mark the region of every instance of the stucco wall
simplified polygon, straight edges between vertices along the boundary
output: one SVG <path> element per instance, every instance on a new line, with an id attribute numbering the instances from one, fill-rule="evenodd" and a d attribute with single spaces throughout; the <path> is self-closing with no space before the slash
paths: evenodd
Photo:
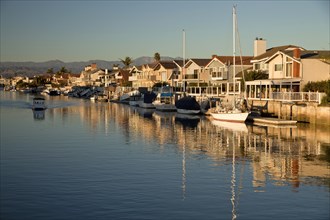
<path id="1" fill-rule="evenodd" d="M 319 81 L 326 80 L 330 79 L 330 64 L 324 62 L 319 60 L 313 59 L 302 59 L 303 77 L 302 75 L 303 81 L 300 83 L 302 84 L 302 88 L 310 81 Z"/>

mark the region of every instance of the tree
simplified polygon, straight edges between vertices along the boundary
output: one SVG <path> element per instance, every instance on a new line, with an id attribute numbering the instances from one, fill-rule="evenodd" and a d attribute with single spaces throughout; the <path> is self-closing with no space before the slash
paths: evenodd
<path id="1" fill-rule="evenodd" d="M 54 72 L 53 68 L 51 68 L 47 70 L 47 73 L 50 74 L 54 74 Z"/>
<path id="2" fill-rule="evenodd" d="M 264 79 L 268 79 L 268 74 L 264 71 L 257 70 L 253 70 L 253 71 L 246 72 L 244 73 L 245 79 L 245 81 L 250 81 Z"/>
<path id="3" fill-rule="evenodd" d="M 129 68 L 130 64 L 133 62 L 131 57 L 127 57 L 129 56 L 125 57 L 124 61 L 123 59 L 120 59 L 120 60 L 124 65 L 126 69 Z"/>
<path id="4" fill-rule="evenodd" d="M 160 55 L 157 51 L 154 55 L 154 60 L 157 62 L 159 62 L 161 59 Z"/>

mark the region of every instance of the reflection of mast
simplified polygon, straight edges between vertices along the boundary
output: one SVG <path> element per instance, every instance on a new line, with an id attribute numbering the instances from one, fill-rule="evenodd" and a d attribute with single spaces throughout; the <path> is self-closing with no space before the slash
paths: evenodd
<path id="1" fill-rule="evenodd" d="M 231 196 L 232 210 L 232 219 L 236 219 L 237 215 L 236 217 L 235 200 L 235 194 L 236 178 L 235 161 L 235 146 L 233 141 L 232 150 L 232 173 L 231 184 L 232 182 L 231 188 L 232 198 Z M 229 138 L 227 138 L 227 143 L 229 146 Z"/>
<path id="2" fill-rule="evenodd" d="M 186 167 L 185 152 L 185 146 L 186 144 L 184 139 L 183 149 L 182 156 L 182 199 L 185 200 L 186 182 Z"/>

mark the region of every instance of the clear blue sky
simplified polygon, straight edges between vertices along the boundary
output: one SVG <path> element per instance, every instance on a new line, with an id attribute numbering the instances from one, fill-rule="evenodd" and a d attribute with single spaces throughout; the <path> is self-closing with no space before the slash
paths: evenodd
<path id="1" fill-rule="evenodd" d="M 115 60 L 129 56 L 134 59 L 141 56 L 153 56 L 155 52 L 159 52 L 161 56 L 182 57 L 182 28 L 186 31 L 186 58 L 209 58 L 212 54 L 225 55 L 232 55 L 232 5 L 237 4 L 237 16 L 243 55 L 253 55 L 253 42 L 256 37 L 261 37 L 267 40 L 267 48 L 290 44 L 301 46 L 307 49 L 316 50 L 329 50 L 329 6 L 329 1 L 325 0 L 283 1 L 285 0 L 263 1 L 187 1 L 151 1 L 124 0 L 118 1 L 69 1 L 59 0 L 33 1 L 1 0 L 0 39 L 1 61 L 45 61 L 57 59 L 67 62 L 72 61 L 86 61 L 94 59 Z"/>

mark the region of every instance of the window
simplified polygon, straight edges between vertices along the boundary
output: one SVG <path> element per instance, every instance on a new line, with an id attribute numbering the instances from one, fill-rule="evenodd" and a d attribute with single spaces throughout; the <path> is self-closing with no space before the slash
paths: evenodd
<path id="1" fill-rule="evenodd" d="M 292 63 L 287 63 L 286 66 L 286 74 L 285 72 L 286 77 L 292 77 Z"/>
<path id="2" fill-rule="evenodd" d="M 282 64 L 275 64 L 275 71 L 282 71 Z"/>
<path id="3" fill-rule="evenodd" d="M 260 68 L 260 64 L 256 64 L 258 63 L 254 64 L 254 66 L 255 70 L 259 70 Z"/>

